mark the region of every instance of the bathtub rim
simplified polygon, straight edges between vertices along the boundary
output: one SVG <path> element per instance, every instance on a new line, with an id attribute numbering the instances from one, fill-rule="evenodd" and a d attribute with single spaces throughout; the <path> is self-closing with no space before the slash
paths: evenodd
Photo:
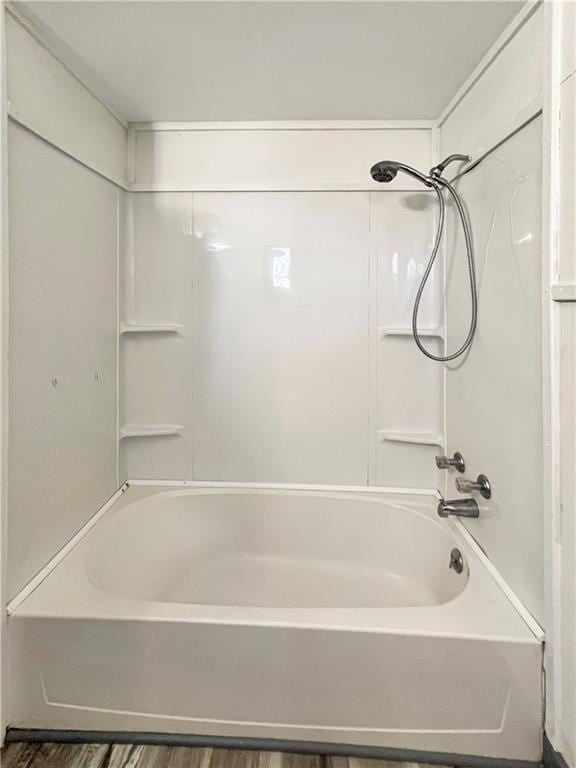
<path id="1" fill-rule="evenodd" d="M 430 607 L 393 608 L 281 609 L 277 611 L 268 608 L 252 611 L 240 610 L 241 616 L 234 615 L 235 607 L 225 611 L 222 606 L 207 607 L 129 599 L 106 594 L 107 611 L 86 604 L 97 591 L 85 577 L 71 587 L 74 595 L 58 592 L 57 578 L 48 579 L 56 569 L 71 568 L 82 554 L 84 541 L 92 529 L 109 514 L 117 514 L 125 507 L 150 496 L 179 489 L 224 491 L 229 490 L 294 491 L 306 493 L 333 493 L 347 495 L 394 497 L 398 504 L 404 506 L 402 497 L 416 497 L 429 500 L 433 506 L 442 495 L 436 490 L 356 486 L 195 481 L 164 481 L 145 480 L 126 482 L 39 573 L 8 604 L 8 614 L 31 618 L 87 619 L 216 623 L 223 624 L 299 628 L 303 630 L 328 629 L 336 631 L 376 632 L 437 637 L 464 637 L 498 641 L 543 642 L 544 632 L 514 594 L 459 519 L 442 521 L 463 548 L 470 564 L 470 574 L 468 583 L 461 594 L 447 603 Z M 487 589 L 497 612 L 486 612 L 479 621 L 472 620 L 468 628 L 459 628 L 458 613 L 463 601 L 465 607 L 479 598 L 486 598 Z M 290 612 L 290 620 L 286 620 L 285 612 Z M 60 570 L 60 581 L 65 572 Z"/>
<path id="2" fill-rule="evenodd" d="M 235 489 L 240 488 L 301 490 L 334 491 L 378 493 L 388 493 L 400 495 L 432 496 L 438 499 L 443 498 L 436 489 L 412 489 L 378 486 L 344 486 L 304 484 L 253 483 L 210 481 L 168 480 L 149 480 L 137 479 L 125 481 L 43 567 L 7 602 L 6 611 L 7 616 L 12 615 L 18 608 L 47 578 L 85 537 L 90 531 L 122 497 L 130 488 L 147 487 L 167 490 L 187 487 L 196 488 L 223 488 Z"/>

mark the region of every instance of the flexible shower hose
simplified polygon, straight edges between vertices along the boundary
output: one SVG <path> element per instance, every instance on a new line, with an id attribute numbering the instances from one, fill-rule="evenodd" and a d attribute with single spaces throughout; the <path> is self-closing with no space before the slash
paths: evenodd
<path id="1" fill-rule="evenodd" d="M 423 276 L 416 294 L 412 318 L 412 328 L 414 339 L 420 351 L 430 359 L 439 362 L 446 362 L 456 359 L 465 353 L 471 345 L 476 330 L 478 313 L 478 303 L 475 265 L 470 227 L 465 210 L 457 193 L 450 183 L 444 179 L 439 177 L 434 179 L 433 187 L 437 195 L 439 203 L 439 221 L 433 248 Z M 457 208 L 462 226 L 466 245 L 471 299 L 471 321 L 467 336 L 461 347 L 455 353 L 444 355 L 435 355 L 425 348 L 420 338 L 418 330 L 418 316 L 420 304 L 425 287 L 438 254 L 444 230 L 445 218 L 445 205 L 442 187 L 448 189 L 453 198 Z"/>

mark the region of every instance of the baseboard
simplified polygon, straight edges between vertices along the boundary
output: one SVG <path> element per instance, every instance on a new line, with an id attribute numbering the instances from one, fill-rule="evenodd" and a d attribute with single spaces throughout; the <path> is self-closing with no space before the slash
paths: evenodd
<path id="1" fill-rule="evenodd" d="M 555 750 L 546 735 L 544 735 L 543 756 L 543 765 L 547 768 L 569 768 L 568 764 L 561 753 Z"/>
<path id="2" fill-rule="evenodd" d="M 352 757 L 445 766 L 460 766 L 467 768 L 542 768 L 542 762 L 487 757 L 417 750 L 318 742 L 309 742 L 272 739 L 242 738 L 154 733 L 99 731 L 9 729 L 6 736 L 6 742 L 89 743 L 154 745 L 234 749 Z M 569 768 L 560 756 L 562 762 L 544 763 L 551 768 Z"/>

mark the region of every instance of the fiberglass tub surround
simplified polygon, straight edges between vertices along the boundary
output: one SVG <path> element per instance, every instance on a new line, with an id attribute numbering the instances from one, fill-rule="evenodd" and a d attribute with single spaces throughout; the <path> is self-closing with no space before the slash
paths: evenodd
<path id="1" fill-rule="evenodd" d="M 435 496 L 359 490 L 202 486 L 181 488 L 131 487 L 12 615 L 12 662 L 17 673 L 14 677 L 15 725 L 43 728 L 134 730 L 308 740 L 536 759 L 539 748 L 541 644 L 497 585 L 457 523 L 437 518 Z M 453 548 L 461 552 L 465 566 L 460 574 L 448 566 Z M 476 693 L 462 699 L 462 686 Z"/>
<path id="2" fill-rule="evenodd" d="M 542 758 L 544 593 L 542 523 L 542 295 L 542 122 L 533 105 L 542 103 L 542 18 L 555 4 L 526 6 L 507 30 L 514 11 L 501 3 L 284 3 L 160 3 L 43 3 L 18 5 L 41 23 L 37 30 L 12 7 L 7 15 L 10 195 L 10 417 L 8 555 L 9 725 L 19 728 L 128 732 L 283 740 L 443 753 L 441 763 L 465 765 L 465 756 L 537 761 Z M 489 477 L 494 493 L 486 500 L 471 486 L 458 498 L 457 477 L 472 481 L 481 473 Z M 438 487 L 454 512 L 478 512 L 477 518 L 441 519 Z M 466 472 L 442 469 L 435 456 L 464 454 Z M 122 120 L 81 83 L 99 80 Z M 461 46 L 439 45 L 431 68 L 428 43 L 453 37 L 459 22 Z M 297 65 L 327 80 L 302 90 Z M 205 56 L 190 34 L 210 47 L 219 39 L 218 56 Z M 384 115 L 397 98 L 412 112 Z M 240 115 L 256 89 L 258 113 Z M 362 96 L 371 114 L 352 109 L 351 97 Z M 242 66 L 267 61 L 254 76 L 244 77 Z M 471 162 L 439 168 L 452 153 Z M 222 65 L 230 67 L 228 77 L 205 77 Z M 201 90 L 223 114 L 208 114 Z M 463 85 L 449 104 L 441 90 Z M 198 81 L 191 90 L 179 87 L 191 72 Z M 123 74 L 108 91 L 106 72 Z M 279 98 L 290 115 L 269 109 Z M 465 349 L 455 365 L 441 362 Z"/>

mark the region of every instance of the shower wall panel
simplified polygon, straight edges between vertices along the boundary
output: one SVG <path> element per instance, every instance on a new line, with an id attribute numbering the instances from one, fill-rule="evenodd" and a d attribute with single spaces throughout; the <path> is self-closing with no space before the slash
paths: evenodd
<path id="1" fill-rule="evenodd" d="M 438 485 L 433 456 L 442 433 L 440 371 L 419 358 L 407 333 L 412 298 L 433 231 L 427 193 L 311 192 L 163 193 L 131 194 L 125 271 L 124 330 L 121 343 L 122 377 L 123 470 L 126 477 L 140 478 L 387 485 L 417 487 Z M 433 283 L 422 316 L 423 327 L 439 332 L 439 294 Z"/>
<path id="2" fill-rule="evenodd" d="M 415 487 L 415 481 L 421 487 L 437 488 L 441 479 L 433 459 L 443 446 L 443 372 L 441 367 L 426 358 L 416 347 L 412 334 L 412 312 L 417 288 L 421 280 L 434 241 L 436 212 L 434 196 L 427 192 L 372 194 L 371 199 L 372 273 L 374 288 L 373 360 L 374 368 L 371 381 L 373 394 L 372 467 L 371 477 L 374 484 L 386 486 Z M 443 269 L 439 259 L 428 281 L 421 303 L 418 325 L 427 347 L 437 353 L 443 339 L 442 290 Z"/>
<path id="3" fill-rule="evenodd" d="M 318 483 L 367 484 L 368 476 L 369 237 L 367 193 L 259 193 L 237 194 L 195 194 L 193 207 L 195 288 L 193 335 L 193 414 L 194 474 L 198 479 Z"/>
<path id="4" fill-rule="evenodd" d="M 457 184 L 470 214 L 477 263 L 479 298 L 479 325 L 473 345 L 466 358 L 447 365 L 447 427 L 449 452 L 460 450 L 465 457 L 468 475 L 474 478 L 480 473 L 486 474 L 494 487 L 491 500 L 481 502 L 480 519 L 467 521 L 467 526 L 524 604 L 541 621 L 543 616 L 543 543 L 541 305 L 542 122 L 540 117 L 503 144 Z M 459 346 L 470 322 L 470 302 L 464 244 L 452 210 L 448 219 L 447 258 L 447 300 L 448 350 Z M 448 494 L 455 495 L 454 473 L 450 473 Z"/>
<path id="5" fill-rule="evenodd" d="M 193 258 L 192 195 L 185 193 L 165 193 L 161 195 L 141 194 L 129 196 L 122 298 L 123 323 L 120 344 L 121 387 L 120 392 L 120 420 L 122 427 L 120 445 L 120 470 L 123 478 L 144 478 L 183 479 L 191 476 L 192 444 L 191 414 L 192 392 L 191 366 L 192 362 L 191 341 L 193 302 Z M 145 435 L 129 436 L 135 432 L 147 431 L 137 428 L 151 426 Z"/>
<path id="6" fill-rule="evenodd" d="M 124 192 L 118 185 L 125 182 L 127 129 L 33 34 L 15 9 L 6 9 L 5 28 L 8 126 L 9 246 L 9 433 L 7 530 L 8 534 L 7 599 L 11 598 L 37 573 L 117 489 L 118 275 Z"/>
<path id="7" fill-rule="evenodd" d="M 9 130 L 10 226 L 10 307 L 8 568 L 8 598 L 13 597 L 58 551 L 117 489 L 117 310 L 118 230 L 121 190 L 13 122 Z"/>

